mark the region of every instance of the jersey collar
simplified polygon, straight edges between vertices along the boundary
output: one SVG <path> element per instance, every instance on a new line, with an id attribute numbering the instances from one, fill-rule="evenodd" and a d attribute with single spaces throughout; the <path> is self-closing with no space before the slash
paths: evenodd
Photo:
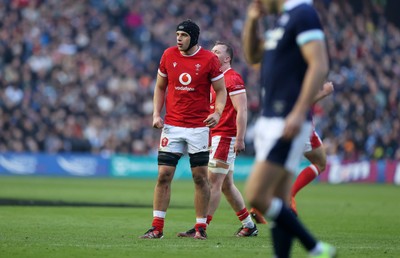
<path id="1" fill-rule="evenodd" d="M 286 1 L 283 5 L 283 9 L 284 11 L 288 11 L 296 7 L 301 4 L 308 4 L 312 5 L 313 1 L 314 0 L 290 0 Z"/>
<path id="2" fill-rule="evenodd" d="M 224 74 L 231 69 L 233 69 L 231 67 L 227 69 L 222 73 Z"/>
<path id="3" fill-rule="evenodd" d="M 201 48 L 201 46 L 198 46 L 198 48 L 194 53 L 190 55 L 186 55 L 182 54 L 182 56 L 189 57 L 196 55 L 200 50 Z"/>

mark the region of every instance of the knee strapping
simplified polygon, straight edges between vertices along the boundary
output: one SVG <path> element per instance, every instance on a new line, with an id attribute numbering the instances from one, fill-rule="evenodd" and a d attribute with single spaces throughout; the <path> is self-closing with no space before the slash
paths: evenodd
<path id="1" fill-rule="evenodd" d="M 168 152 L 159 151 L 158 156 L 158 165 L 163 165 L 176 167 L 177 164 L 180 158 L 180 155 Z"/>
<path id="2" fill-rule="evenodd" d="M 190 159 L 190 163 L 191 167 L 206 166 L 208 165 L 209 159 L 209 153 L 208 151 L 206 152 L 202 152 L 191 154 L 189 154 Z"/>
<path id="3" fill-rule="evenodd" d="M 216 160 L 210 160 L 208 164 L 208 167 L 209 171 L 213 173 L 228 174 L 229 170 L 229 165 L 228 168 L 224 168 L 219 166 L 218 165 Z"/>

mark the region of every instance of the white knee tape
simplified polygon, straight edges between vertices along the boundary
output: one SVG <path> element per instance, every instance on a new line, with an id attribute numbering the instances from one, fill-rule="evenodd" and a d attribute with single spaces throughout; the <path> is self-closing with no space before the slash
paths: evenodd
<path id="1" fill-rule="evenodd" d="M 218 167 L 216 161 L 214 160 L 210 160 L 209 164 L 208 162 L 208 167 L 209 171 L 213 173 L 228 174 L 229 170 L 229 167 L 227 168 Z"/>

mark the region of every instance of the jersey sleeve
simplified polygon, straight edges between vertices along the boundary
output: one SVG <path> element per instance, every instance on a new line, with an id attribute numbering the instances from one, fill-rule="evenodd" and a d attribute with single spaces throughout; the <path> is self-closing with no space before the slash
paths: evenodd
<path id="1" fill-rule="evenodd" d="M 158 71 L 158 74 L 163 77 L 168 77 L 166 67 L 166 60 L 165 62 L 166 56 L 166 52 L 165 50 L 161 58 Z"/>
<path id="2" fill-rule="evenodd" d="M 244 82 L 242 78 L 239 74 L 236 73 L 230 76 L 225 76 L 225 81 L 227 92 L 230 96 L 246 92 Z"/>
<path id="3" fill-rule="evenodd" d="M 216 55 L 212 54 L 212 56 L 210 60 L 210 79 L 212 82 L 216 81 L 220 79 L 224 76 L 221 70 L 221 66 L 218 59 Z"/>
<path id="4" fill-rule="evenodd" d="M 311 41 L 316 40 L 324 40 L 325 37 L 320 20 L 317 13 L 314 9 L 310 7 L 303 11 L 302 14 L 297 17 L 298 21 L 295 22 L 296 26 L 295 31 L 296 29 L 296 41 L 299 46 L 301 46 Z"/>

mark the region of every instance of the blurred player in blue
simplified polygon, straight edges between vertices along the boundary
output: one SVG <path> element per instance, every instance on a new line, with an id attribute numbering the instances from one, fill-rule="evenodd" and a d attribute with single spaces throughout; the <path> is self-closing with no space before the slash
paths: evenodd
<path id="1" fill-rule="evenodd" d="M 243 45 L 246 58 L 251 65 L 261 63 L 262 113 L 255 126 L 255 137 L 256 163 L 246 185 L 246 195 L 251 206 L 261 214 L 272 222 L 271 230 L 275 257 L 289 257 L 293 239 L 297 238 L 308 252 L 310 257 L 336 257 L 336 250 L 333 246 L 315 239 L 290 210 L 288 203 L 291 193 L 292 175 L 298 167 L 304 148 L 304 144 L 310 136 L 312 128 L 310 108 L 319 89 L 326 78 L 329 68 L 328 59 L 323 30 L 318 16 L 310 0 L 254 0 L 249 6 L 243 32 Z M 260 20 L 268 13 L 277 15 L 275 25 L 264 33 L 264 39 L 259 38 L 259 30 Z"/>

